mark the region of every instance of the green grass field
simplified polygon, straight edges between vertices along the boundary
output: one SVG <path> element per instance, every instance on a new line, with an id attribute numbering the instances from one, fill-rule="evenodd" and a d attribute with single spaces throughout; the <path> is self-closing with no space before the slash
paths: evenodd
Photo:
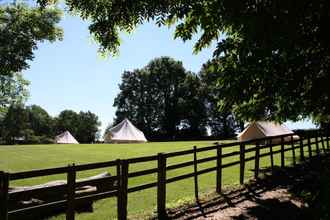
<path id="1" fill-rule="evenodd" d="M 46 168 L 64 166 L 70 163 L 80 164 L 105 161 L 150 155 L 156 154 L 160 152 L 170 152 L 190 149 L 195 145 L 200 147 L 213 145 L 214 141 L 196 141 L 192 142 L 153 142 L 142 144 L 94 144 L 66 145 L 36 145 L 14 146 L 0 146 L 0 170 L 12 172 Z M 156 187 L 142 191 L 129 194 L 128 201 L 128 214 L 134 218 L 141 218 L 144 216 L 152 214 L 156 207 Z M 189 178 L 181 181 L 172 183 L 167 185 L 167 207 L 175 206 L 181 203 L 192 200 L 194 195 L 194 190 L 193 179 Z M 81 213 L 77 215 L 77 219 L 108 219 L 116 218 L 116 200 L 113 198 L 97 201 L 94 205 L 94 213 Z M 238 184 L 239 180 L 239 166 L 235 166 L 224 169 L 223 174 L 223 185 L 226 186 Z M 201 193 L 215 190 L 215 172 L 199 176 L 199 187 Z M 16 181 L 11 182 L 11 186 L 16 185 L 30 185 L 44 183 L 51 180 L 66 179 L 65 175 L 54 175 L 41 178 L 34 178 Z M 156 181 L 158 175 L 152 174 L 141 177 L 133 178 L 129 180 L 129 186 L 133 186 Z M 147 162 L 133 165 L 129 168 L 129 172 L 156 167 L 156 162 Z M 193 166 L 167 172 L 167 178 L 193 172 Z M 192 160 L 192 155 L 168 158 L 167 165 Z M 104 171 L 107 169 L 100 169 L 91 171 L 78 173 L 78 178 L 94 175 Z M 245 180 L 252 176 L 252 170 L 255 162 L 251 161 L 246 164 Z M 215 150 L 197 154 L 199 159 L 204 157 L 217 155 Z M 270 166 L 269 157 L 263 157 L 260 162 L 261 167 L 265 167 Z M 287 151 L 285 155 L 287 165 L 292 164 L 292 151 Z M 215 161 L 200 164 L 199 169 L 215 166 Z M 223 164 L 239 160 L 238 156 L 234 156 L 223 161 Z M 274 155 L 275 165 L 280 165 L 280 154 Z M 230 152 L 239 148 L 234 147 L 228 148 L 222 153 Z M 52 219 L 65 219 L 64 215 L 53 217 Z M 108 169 L 109 172 L 115 174 L 115 169 Z M 255 153 L 248 153 L 246 157 L 253 156 Z M 299 151 L 297 148 L 296 153 L 297 158 L 299 158 Z M 274 147 L 275 151 L 280 147 Z M 261 152 L 268 152 L 266 149 Z M 304 151 L 307 152 L 307 146 Z"/>

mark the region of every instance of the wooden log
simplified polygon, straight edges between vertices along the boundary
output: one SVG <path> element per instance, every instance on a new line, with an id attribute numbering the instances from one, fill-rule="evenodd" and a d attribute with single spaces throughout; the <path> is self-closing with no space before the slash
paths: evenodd
<path id="1" fill-rule="evenodd" d="M 74 220 L 75 218 L 75 191 L 76 173 L 75 166 L 73 163 L 70 167 L 70 164 L 68 168 L 67 179 L 67 205 L 66 216 L 66 220 Z"/>
<path id="2" fill-rule="evenodd" d="M 218 145 L 217 152 L 217 162 L 216 166 L 217 164 L 216 177 L 216 191 L 217 193 L 221 193 L 222 189 L 222 146 L 220 145 Z"/>
<path id="3" fill-rule="evenodd" d="M 281 168 L 284 168 L 285 166 L 285 155 L 284 146 L 285 148 L 284 141 L 284 137 L 281 137 Z"/>
<path id="4" fill-rule="evenodd" d="M 244 179 L 245 163 L 245 145 L 246 144 L 242 143 L 240 145 L 240 183 L 241 185 L 244 183 Z"/>
<path id="5" fill-rule="evenodd" d="M 293 165 L 296 165 L 296 161 L 295 148 L 294 142 L 293 135 L 291 135 L 291 143 L 292 151 Z"/>
<path id="6" fill-rule="evenodd" d="M 158 219 L 162 219 L 166 218 L 167 214 L 166 216 L 166 158 L 163 153 L 159 153 L 158 156 L 158 166 L 157 185 L 157 207 Z"/>
<path id="7" fill-rule="evenodd" d="M 118 197 L 120 204 L 120 208 L 118 218 L 120 220 L 126 220 L 127 218 L 127 206 L 128 188 L 128 170 L 129 162 L 126 160 L 121 160 L 121 165 L 120 186 L 120 190 L 118 193 L 119 199 Z"/>
<path id="8" fill-rule="evenodd" d="M 0 175 L 0 220 L 8 220 L 8 202 L 9 180 L 9 174 L 7 173 L 1 172 Z"/>
<path id="9" fill-rule="evenodd" d="M 258 141 L 256 144 L 255 159 L 255 170 L 254 175 L 255 179 L 257 179 L 259 175 L 259 171 L 260 157 L 260 145 Z"/>

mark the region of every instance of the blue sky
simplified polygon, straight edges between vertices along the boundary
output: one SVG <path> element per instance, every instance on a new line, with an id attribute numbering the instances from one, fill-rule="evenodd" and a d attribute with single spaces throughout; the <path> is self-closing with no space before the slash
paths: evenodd
<path id="1" fill-rule="evenodd" d="M 170 56 L 178 60 L 182 61 L 185 68 L 194 72 L 198 72 L 203 64 L 212 56 L 213 47 L 204 50 L 196 55 L 192 53 L 193 49 L 194 40 L 184 43 L 180 40 L 173 40 L 173 28 L 169 29 L 165 27 L 159 28 L 152 24 L 146 24 L 137 28 L 134 33 L 130 35 L 123 33 L 119 56 L 115 57 L 102 57 L 98 52 L 98 45 L 91 39 L 88 29 L 88 23 L 77 17 L 65 15 L 60 24 L 64 31 L 64 40 L 53 43 L 45 42 L 39 44 L 39 48 L 35 52 L 35 58 L 30 64 L 30 69 L 24 71 L 24 75 L 31 83 L 29 87 L 30 97 L 27 104 L 36 104 L 41 106 L 49 112 L 52 116 L 57 116 L 63 109 L 71 109 L 77 111 L 85 111 L 89 110 L 98 115 L 102 124 L 101 129 L 103 130 L 107 124 L 111 122 L 114 117 L 115 111 L 113 104 L 114 99 L 119 91 L 118 86 L 121 80 L 121 75 L 124 70 L 131 70 L 145 66 L 152 58 L 163 56 Z M 312 126 L 311 122 L 306 121 L 297 124 L 287 123 L 289 127 L 294 128 L 298 127 L 303 128 Z"/>

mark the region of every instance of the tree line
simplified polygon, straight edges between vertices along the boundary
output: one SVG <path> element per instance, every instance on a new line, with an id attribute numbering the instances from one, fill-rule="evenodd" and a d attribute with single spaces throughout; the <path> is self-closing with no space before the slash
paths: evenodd
<path id="1" fill-rule="evenodd" d="M 0 115 L 0 142 L 3 144 L 14 144 L 21 143 L 25 144 L 54 143 L 54 137 L 59 134 L 67 130 L 81 143 L 89 143 L 94 142 L 98 133 L 98 127 L 100 123 L 97 116 L 93 113 L 89 111 L 85 112 L 81 111 L 78 113 L 71 110 L 65 110 L 55 117 L 50 116 L 45 109 L 37 105 L 26 106 L 19 104 L 12 104 Z"/>
<path id="2" fill-rule="evenodd" d="M 188 71 L 183 67 L 182 62 L 173 59 L 169 57 L 162 57 L 151 60 L 144 68 L 131 71 L 125 71 L 122 75 L 122 81 L 119 86 L 120 92 L 115 99 L 114 106 L 117 107 L 114 123 L 118 123 L 126 117 L 130 119 L 138 128 L 142 130 L 149 139 L 162 139 L 199 138 L 207 135 L 207 129 L 210 129 L 212 135 L 224 138 L 233 137 L 240 124 L 230 110 L 224 111 L 220 111 L 217 104 L 218 91 L 216 87 L 216 76 L 213 72 L 209 72 L 206 64 L 198 74 Z"/>

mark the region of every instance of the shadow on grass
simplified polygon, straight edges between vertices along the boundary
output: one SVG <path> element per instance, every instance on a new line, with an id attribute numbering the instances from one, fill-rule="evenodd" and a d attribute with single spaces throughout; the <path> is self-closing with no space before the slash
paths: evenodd
<path id="1" fill-rule="evenodd" d="M 168 219 L 189 219 L 204 218 L 221 219 L 221 212 L 228 212 L 229 209 L 232 212 L 231 219 L 286 219 L 290 220 L 299 219 L 329 219 L 330 205 L 330 157 L 324 156 L 316 156 L 303 162 L 300 161 L 299 164 L 293 167 L 287 167 L 283 169 L 277 166 L 260 170 L 260 178 L 253 180 L 237 189 L 229 189 L 225 190 L 220 194 L 210 194 L 200 199 L 199 205 L 191 204 L 168 210 Z M 279 192 L 283 192 L 284 189 L 286 196 L 278 195 L 273 194 Z M 250 206 L 241 207 L 242 203 L 249 204 L 249 202 L 254 204 Z M 275 196 L 264 196 L 266 192 Z"/>

